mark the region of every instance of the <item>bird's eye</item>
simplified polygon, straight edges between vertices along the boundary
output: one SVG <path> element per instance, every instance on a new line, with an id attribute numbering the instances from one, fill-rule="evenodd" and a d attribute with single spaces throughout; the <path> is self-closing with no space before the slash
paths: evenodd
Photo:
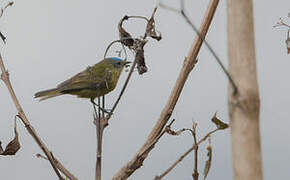
<path id="1" fill-rule="evenodd" d="M 120 68 L 122 63 L 119 61 L 117 62 L 115 62 L 114 67 L 116 68 Z"/>

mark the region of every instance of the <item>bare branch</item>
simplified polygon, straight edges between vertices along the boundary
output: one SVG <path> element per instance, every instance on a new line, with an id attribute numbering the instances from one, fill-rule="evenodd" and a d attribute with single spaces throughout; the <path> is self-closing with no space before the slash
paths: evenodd
<path id="1" fill-rule="evenodd" d="M 152 144 L 150 144 L 145 148 L 144 148 L 143 152 L 140 153 L 140 157 L 142 157 L 146 152 L 147 154 L 149 150 L 150 151 L 159 140 L 164 134 L 169 132 L 171 130 L 171 126 L 175 121 L 175 119 L 173 119 L 163 130 L 155 139 L 155 140 L 150 143 Z"/>
<path id="2" fill-rule="evenodd" d="M 118 97 L 113 106 L 111 110 L 111 113 L 110 114 L 106 116 L 104 124 L 106 127 L 108 124 L 108 122 L 117 106 L 120 100 L 126 89 L 130 79 L 133 73 L 134 69 L 136 65 L 136 58 L 131 66 L 129 73 L 124 84 Z"/>
<path id="3" fill-rule="evenodd" d="M 25 114 L 19 102 L 13 89 L 9 78 L 9 74 L 4 65 L 1 54 L 0 55 L 0 67 L 2 72 L 1 77 L 7 87 L 13 101 L 15 105 L 18 112 L 18 115 L 19 117 L 22 121 L 29 133 L 34 139 L 39 146 L 48 158 L 49 161 L 55 172 L 59 178 L 59 179 L 64 180 L 61 176 L 54 162 L 50 152 L 46 146 L 37 134 L 35 130 L 30 123 Z"/>
<path id="4" fill-rule="evenodd" d="M 168 10 L 176 12 L 181 14 L 186 21 L 192 28 L 199 37 L 201 37 L 201 36 L 200 32 L 192 22 L 186 12 L 184 5 L 184 0 L 180 0 L 180 2 L 181 10 L 176 9 L 168 6 L 164 4 L 160 1 L 159 4 L 160 7 L 165 9 Z M 221 60 L 213 49 L 211 45 L 208 43 L 206 39 L 203 39 L 204 43 L 214 57 L 217 62 L 222 69 L 223 71 L 226 75 L 230 82 L 233 87 L 233 94 L 237 94 L 238 92 L 238 88 L 233 80 L 231 76 L 223 64 Z"/>
<path id="5" fill-rule="evenodd" d="M 79 180 L 65 168 L 53 155 L 54 154 L 52 154 L 54 162 L 57 168 L 68 178 L 70 179 L 68 180 Z M 47 160 L 48 160 L 47 157 L 44 156 L 38 153 L 37 155 L 36 153 L 36 157 L 41 158 Z"/>
<path id="6" fill-rule="evenodd" d="M 181 162 L 189 153 L 193 151 L 194 147 L 193 145 L 191 148 L 190 148 L 177 159 L 173 164 L 160 175 L 155 177 L 155 179 L 153 180 L 160 180 L 168 174 L 171 170 L 175 168 L 177 164 Z"/>
<path id="7" fill-rule="evenodd" d="M 214 133 L 217 131 L 221 130 L 222 129 L 218 129 L 218 128 L 214 130 L 209 132 L 210 133 L 208 133 L 202 138 L 201 138 L 197 144 L 199 145 L 212 135 Z"/>
<path id="8" fill-rule="evenodd" d="M 203 40 L 205 37 L 219 1 L 217 0 L 211 0 L 209 4 L 208 9 L 205 15 L 203 22 L 201 26 L 200 31 L 201 36 L 196 38 L 190 51 L 189 54 L 184 63 L 178 78 L 172 91 L 168 101 L 166 105 L 162 111 L 160 116 L 153 129 L 149 135 L 146 141 L 131 160 L 125 165 L 114 175 L 113 180 L 121 180 L 126 179 L 139 168 L 141 167 L 143 162 L 146 158 L 152 149 L 150 149 L 145 153 L 143 153 L 145 149 L 158 137 L 171 116 L 172 113 L 178 100 L 188 76 L 194 67 L 196 63 L 196 58 L 201 47 Z M 140 156 L 142 152 L 142 156 Z"/>
<path id="9" fill-rule="evenodd" d="M 140 16 L 124 16 L 120 21 L 118 25 L 119 35 L 120 40 L 116 40 L 110 43 L 105 52 L 104 58 L 106 58 L 107 53 L 111 46 L 115 43 L 119 42 L 121 44 L 126 56 L 125 61 L 127 60 L 127 55 L 125 46 L 134 51 L 135 53 L 135 58 L 129 73 L 120 93 L 111 110 L 106 117 L 104 113 L 105 109 L 105 98 L 103 95 L 102 102 L 102 108 L 100 98 L 98 98 L 98 113 L 96 110 L 95 103 L 92 101 L 95 113 L 94 117 L 94 121 L 96 126 L 97 140 L 97 154 L 95 180 L 101 180 L 102 150 L 103 133 L 105 128 L 108 126 L 108 122 L 117 106 L 127 86 L 136 65 L 137 64 L 139 74 L 143 74 L 143 73 L 147 72 L 147 68 L 145 64 L 144 51 L 144 46 L 147 42 L 146 38 L 147 32 L 149 37 L 155 38 L 154 34 L 156 36 L 154 21 L 153 17 L 155 13 L 157 8 L 156 7 L 149 21 L 146 17 Z M 139 18 L 147 20 L 147 26 L 145 34 L 142 39 L 136 38 L 132 38 L 129 32 L 126 31 L 122 26 L 124 21 L 130 18 Z M 150 26 L 150 28 L 147 27 Z M 102 110 L 102 115 L 101 113 Z"/>
<path id="10" fill-rule="evenodd" d="M 181 13 L 181 10 L 178 9 L 173 7 L 168 6 L 161 1 L 159 3 L 159 7 L 163 8 L 164 9 L 178 13 Z"/>
<path id="11" fill-rule="evenodd" d="M 193 125 L 192 131 L 194 142 L 194 147 L 193 145 L 194 149 L 194 168 L 192 176 L 194 180 L 198 180 L 199 175 L 198 170 L 198 152 L 199 146 L 197 141 L 196 132 L 197 123 L 194 122 Z"/>
<path id="12" fill-rule="evenodd" d="M 183 159 L 195 149 L 196 145 L 195 144 L 191 147 L 178 158 L 175 162 L 160 175 L 155 177 L 155 179 L 153 180 L 160 180 L 164 177 L 180 163 Z M 197 145 L 199 145 L 212 135 L 214 133 L 217 131 L 222 130 L 220 129 L 216 129 L 212 131 L 211 131 L 208 133 L 202 138 L 197 142 Z"/>

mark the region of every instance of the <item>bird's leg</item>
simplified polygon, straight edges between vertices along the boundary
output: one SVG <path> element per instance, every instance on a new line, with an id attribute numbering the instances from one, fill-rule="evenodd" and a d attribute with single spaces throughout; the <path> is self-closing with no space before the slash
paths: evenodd
<path id="1" fill-rule="evenodd" d="M 101 100 L 99 96 L 98 99 L 98 118 L 101 119 L 101 108 L 103 107 L 100 106 L 101 102 Z"/>
<path id="2" fill-rule="evenodd" d="M 95 105 L 96 107 L 97 103 L 96 105 L 93 99 L 90 99 L 91 102 L 93 106 L 94 112 L 94 116 L 97 117 L 97 111 Z"/>
<path id="3" fill-rule="evenodd" d="M 100 105 L 95 103 L 93 99 L 90 99 L 91 102 L 94 106 L 94 110 L 96 114 L 96 110 L 95 106 L 96 106 L 102 111 L 108 114 L 112 114 L 112 113 L 105 109 L 101 107 L 100 106 Z"/>
<path id="4" fill-rule="evenodd" d="M 103 94 L 102 99 L 102 107 L 104 110 L 105 107 L 105 96 Z M 105 116 L 105 114 L 103 110 L 102 115 L 103 119 Z"/>

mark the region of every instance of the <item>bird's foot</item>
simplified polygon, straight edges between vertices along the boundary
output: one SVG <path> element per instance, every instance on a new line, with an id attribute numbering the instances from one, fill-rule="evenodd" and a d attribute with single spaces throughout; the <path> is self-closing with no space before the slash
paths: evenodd
<path id="1" fill-rule="evenodd" d="M 97 106 L 99 110 L 100 110 L 105 113 L 109 115 L 110 115 L 114 114 L 112 113 L 112 109 L 106 109 L 102 108 L 99 104 L 96 104 L 92 99 L 91 102 L 93 105 L 95 113 L 96 113 L 96 108 L 95 107 Z"/>

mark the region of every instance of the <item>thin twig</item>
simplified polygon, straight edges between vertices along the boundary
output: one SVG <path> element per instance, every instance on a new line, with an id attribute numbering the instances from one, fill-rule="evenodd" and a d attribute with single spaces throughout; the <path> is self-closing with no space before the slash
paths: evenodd
<path id="1" fill-rule="evenodd" d="M 1 18 L 3 16 L 4 12 L 8 7 L 13 5 L 15 3 L 13 1 L 9 2 L 6 6 L 3 7 L 5 8 L 1 8 L 0 17 Z M 5 45 L 6 42 L 6 37 L 2 34 L 4 33 L 0 32 L 0 37 L 3 41 Z"/>
<path id="2" fill-rule="evenodd" d="M 193 146 L 190 148 L 176 160 L 173 164 L 160 175 L 155 177 L 155 179 L 153 180 L 160 180 L 168 174 L 171 170 L 175 168 L 177 164 L 181 162 L 189 153 L 191 153 L 192 150 L 193 152 L 194 146 Z"/>
<path id="3" fill-rule="evenodd" d="M 161 0 L 159 3 L 159 7 L 163 8 L 164 9 L 168 9 L 166 10 L 172 11 L 177 13 L 181 13 L 181 10 L 177 9 L 178 8 L 171 7 L 163 3 L 162 2 Z"/>
<path id="4" fill-rule="evenodd" d="M 98 98 L 99 109 L 98 115 L 99 116 L 95 115 L 96 128 L 97 136 L 97 145 L 98 143 L 97 152 L 96 170 L 95 179 L 97 180 L 101 180 L 101 171 L 102 153 L 102 149 L 103 133 L 108 124 L 108 122 L 117 106 L 125 90 L 134 71 L 134 69 L 137 63 L 137 52 L 144 49 L 143 48 L 144 44 L 139 44 L 139 42 L 146 42 L 145 40 L 145 36 L 143 37 L 143 41 L 136 38 L 132 38 L 130 34 L 128 33 L 123 29 L 124 33 L 129 37 L 122 37 L 121 39 L 111 42 L 106 49 L 104 56 L 105 59 L 108 51 L 113 44 L 118 42 L 121 43 L 122 47 L 125 52 L 125 62 L 127 59 L 127 54 L 126 49 L 124 45 L 124 40 L 129 39 L 134 41 L 132 45 L 126 45 L 129 49 L 134 50 L 136 54 L 135 59 L 132 65 L 129 73 L 120 93 L 111 110 L 109 114 L 105 117 L 104 111 L 105 107 L 105 99 L 103 95 L 102 101 L 102 105 L 101 106 L 100 100 L 100 98 Z M 149 21 L 146 17 L 140 16 L 125 16 L 121 21 L 119 24 L 119 32 L 122 27 L 122 25 L 123 21 L 128 19 L 131 18 L 139 18 L 147 20 L 148 23 Z M 100 111 L 100 106 L 102 107 L 103 111 L 102 112 L 102 117 Z M 94 108 L 95 110 L 95 105 Z"/>
<path id="5" fill-rule="evenodd" d="M 155 140 L 150 143 L 152 144 L 150 144 L 145 148 L 144 148 L 143 152 L 141 152 L 139 156 L 142 157 L 146 152 L 150 151 L 159 140 L 164 134 L 169 132 L 171 130 L 171 126 L 175 121 L 175 119 L 173 119 L 163 130 L 155 139 Z"/>
<path id="6" fill-rule="evenodd" d="M 28 120 L 19 102 L 13 89 L 9 78 L 9 74 L 4 65 L 1 54 L 0 55 L 0 62 L 1 72 L 2 70 L 1 78 L 4 82 L 8 89 L 12 99 L 18 111 L 19 118 L 20 118 L 28 131 L 48 158 L 49 161 L 55 172 L 59 178 L 60 179 L 62 180 L 63 178 L 60 174 L 53 160 L 50 152 L 46 146 L 42 141 Z"/>
<path id="7" fill-rule="evenodd" d="M 56 166 L 50 151 L 48 149 L 37 134 L 35 130 L 30 123 L 25 114 L 17 98 L 13 88 L 10 81 L 9 74 L 4 65 L 2 57 L 0 52 L 0 67 L 2 72 L 1 77 L 7 87 L 15 106 L 18 112 L 18 115 L 17 115 L 21 120 L 25 126 L 29 133 L 34 139 L 39 146 L 40 147 L 47 157 L 50 163 L 56 174 L 60 180 L 64 180 L 64 179 L 59 172 L 57 167 Z M 1 8 L 0 18 L 2 17 L 4 12 L 8 7 L 13 5 L 13 3 L 15 2 L 11 1 L 3 8 Z M 78 179 L 73 176 L 68 177 L 71 179 L 77 180 Z M 6 38 L 4 38 L 4 43 Z M 72 175 L 71 173 L 68 174 Z"/>
<path id="8" fill-rule="evenodd" d="M 218 129 L 218 128 L 214 130 L 213 130 L 208 133 L 202 138 L 201 138 L 197 144 L 199 145 L 203 142 L 214 133 L 219 130 L 223 130 L 222 129 Z"/>
<path id="9" fill-rule="evenodd" d="M 122 96 L 126 89 L 130 79 L 133 73 L 137 63 L 137 60 L 136 56 L 133 63 L 131 66 L 129 73 L 123 86 L 119 95 L 112 108 L 110 112 L 104 120 L 104 126 L 106 127 L 108 124 L 108 122 L 116 108 Z M 136 54 L 140 49 L 140 48 L 143 50 L 143 46 L 145 45 L 146 41 L 146 36 L 145 34 L 143 37 L 143 40 L 141 40 L 137 38 L 127 37 L 129 38 L 124 38 L 111 42 L 108 47 L 107 46 L 104 56 L 105 58 L 109 49 L 113 44 L 117 42 L 121 43 L 124 50 L 127 55 L 126 50 L 122 42 L 124 40 L 129 39 L 133 39 L 135 43 L 134 44 L 138 47 L 130 47 L 130 49 L 134 50 Z M 126 19 L 133 18 L 138 18 L 145 19 L 149 24 L 149 19 L 145 17 L 141 16 L 126 16 L 125 20 Z M 157 9 L 155 7 L 152 15 L 154 15 Z M 123 22 L 124 18 L 120 21 Z M 146 32 L 144 33 L 146 34 Z M 141 45 L 142 47 L 140 47 Z M 127 59 L 127 56 L 126 57 Z"/>
<path id="10" fill-rule="evenodd" d="M 119 95 L 112 108 L 110 112 L 106 117 L 104 123 L 105 127 L 106 126 L 108 125 L 108 121 L 111 117 L 119 102 L 122 96 L 126 89 L 130 79 L 134 71 L 134 69 L 136 65 L 137 61 L 136 63 L 136 58 L 131 66 L 129 73 L 123 86 Z"/>
<path id="11" fill-rule="evenodd" d="M 207 11 L 205 14 L 200 30 L 201 37 L 197 36 L 193 44 L 188 56 L 185 61 L 179 75 L 174 87 L 171 92 L 169 99 L 167 103 L 163 109 L 160 116 L 151 132 L 148 137 L 146 141 L 130 161 L 127 163 L 114 175 L 113 180 L 122 180 L 126 179 L 139 168 L 141 167 L 143 162 L 149 154 L 149 153 L 153 148 L 149 150 L 141 156 L 139 155 L 158 137 L 167 123 L 172 113 L 179 98 L 183 88 L 188 76 L 192 70 L 195 66 L 197 56 L 202 44 L 203 40 L 206 35 L 213 17 L 218 4 L 219 0 L 211 0 L 208 7 Z"/>
<path id="12" fill-rule="evenodd" d="M 7 5 L 3 7 L 5 8 L 1 8 L 0 17 L 1 18 L 3 16 L 4 12 L 8 7 L 13 5 L 15 3 L 12 1 L 8 3 L 7 4 Z"/>
<path id="13" fill-rule="evenodd" d="M 95 179 L 97 180 L 101 180 L 101 175 L 102 153 L 102 149 L 103 133 L 108 124 L 108 122 L 117 106 L 128 84 L 132 74 L 136 65 L 136 60 L 135 60 L 132 65 L 129 73 L 120 93 L 111 110 L 109 114 L 105 117 L 104 111 L 105 107 L 105 97 L 103 96 L 102 100 L 102 104 L 101 106 L 100 100 L 100 98 L 98 98 L 98 103 L 100 104 L 98 105 L 102 107 L 102 115 L 100 109 L 101 108 L 98 108 L 98 112 L 95 116 L 94 121 L 96 126 L 97 140 L 97 158 L 96 162 Z M 113 44 L 119 42 L 120 44 L 121 40 L 114 40 L 116 41 L 111 42 L 106 49 L 104 56 L 105 59 L 107 55 L 108 51 Z M 125 62 L 127 59 L 127 55 L 126 50 L 123 44 L 121 43 L 122 47 L 125 52 L 126 57 L 125 58 Z M 95 113 L 96 114 L 96 110 L 94 104 Z"/>
<path id="14" fill-rule="evenodd" d="M 189 154 L 194 150 L 196 145 L 194 145 L 191 147 L 176 160 L 172 165 L 168 168 L 160 175 L 155 177 L 155 180 L 160 180 L 164 177 L 172 170 Z M 197 145 L 199 145 L 203 142 L 214 133 L 219 130 L 222 130 L 220 129 L 216 129 L 212 131 L 211 131 L 208 133 L 202 138 L 197 142 Z"/>
<path id="15" fill-rule="evenodd" d="M 180 0 L 180 2 L 181 10 L 175 9 L 177 8 L 170 7 L 164 4 L 160 1 L 159 4 L 160 7 L 174 12 L 181 13 L 181 14 L 189 25 L 190 25 L 197 35 L 201 38 L 201 36 L 200 32 L 192 22 L 188 16 L 185 11 L 184 2 L 184 0 Z M 232 85 L 233 89 L 233 94 L 237 94 L 238 93 L 238 89 L 234 81 L 229 73 L 223 64 L 221 60 L 215 52 L 211 46 L 207 41 L 206 39 L 203 39 L 204 43 L 207 47 L 216 60 L 219 65 L 222 69 L 223 71 L 226 75 L 229 80 L 231 85 Z"/>
<path id="16" fill-rule="evenodd" d="M 66 169 L 60 162 L 56 159 L 55 158 L 52 153 L 53 159 L 55 164 L 58 169 L 68 178 L 70 179 L 68 180 L 77 180 L 77 178 Z M 47 157 L 44 156 L 38 153 L 37 155 L 36 153 L 36 157 L 41 158 L 47 160 L 48 160 Z"/>
<path id="17" fill-rule="evenodd" d="M 290 25 L 289 25 L 284 22 L 282 18 L 279 18 L 280 21 L 276 23 L 277 24 L 272 27 L 275 27 L 284 26 L 288 28 L 290 28 Z"/>
<path id="18" fill-rule="evenodd" d="M 103 96 L 98 98 L 98 112 L 97 112 L 94 104 L 94 112 L 95 112 L 94 116 L 94 120 L 96 127 L 96 131 L 97 149 L 96 161 L 95 178 L 97 180 L 101 180 L 102 174 L 102 150 L 103 134 L 105 126 L 104 127 L 105 115 L 105 96 Z"/>
<path id="19" fill-rule="evenodd" d="M 194 168 L 192 176 L 194 180 L 198 180 L 199 175 L 198 170 L 198 152 L 199 146 L 197 142 L 196 131 L 197 124 L 194 121 L 192 131 L 194 133 L 192 133 L 194 141 Z"/>
<path id="20" fill-rule="evenodd" d="M 102 118 L 98 118 L 97 116 L 96 123 L 97 121 L 96 125 L 97 141 L 97 155 L 96 159 L 97 157 L 96 164 L 96 170 L 95 179 L 97 180 L 101 180 L 102 158 L 102 147 L 103 133 L 104 127 L 102 125 L 102 120 L 103 122 Z"/>
<path id="21" fill-rule="evenodd" d="M 129 20 L 129 18 L 134 18 L 143 19 L 147 21 L 148 23 L 149 19 L 147 17 L 141 16 L 127 16 Z"/>
<path id="22" fill-rule="evenodd" d="M 124 59 L 126 62 L 127 58 L 127 53 L 125 49 L 123 44 L 120 42 L 123 40 L 129 39 L 133 39 L 136 40 L 136 38 L 123 38 L 119 40 L 115 40 L 110 43 L 107 47 L 104 54 L 104 60 L 106 58 L 108 51 L 112 45 L 118 42 L 122 44 L 122 47 L 125 52 L 125 59 Z"/>

